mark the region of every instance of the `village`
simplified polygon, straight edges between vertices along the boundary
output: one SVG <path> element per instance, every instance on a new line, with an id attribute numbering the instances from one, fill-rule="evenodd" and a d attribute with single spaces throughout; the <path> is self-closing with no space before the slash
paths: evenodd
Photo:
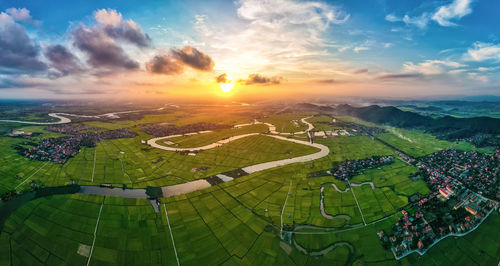
<path id="1" fill-rule="evenodd" d="M 135 137 L 137 134 L 129 131 L 126 129 L 115 129 L 117 130 L 112 130 L 100 132 L 95 132 L 77 133 L 67 137 L 51 138 L 43 138 L 37 146 L 29 148 L 25 148 L 18 146 L 16 149 L 24 156 L 30 159 L 42 161 L 48 161 L 63 164 L 70 158 L 79 153 L 82 146 L 95 147 L 100 140 L 104 140 Z"/>
<path id="2" fill-rule="evenodd" d="M 422 255 L 431 247 L 441 240 L 449 236 L 462 236 L 474 230 L 494 211 L 499 210 L 498 197 L 498 180 L 500 152 L 496 151 L 492 156 L 472 151 L 468 152 L 458 151 L 454 149 L 446 149 L 421 158 L 415 163 L 432 192 L 428 195 L 414 202 L 410 209 L 402 210 L 402 215 L 393 227 L 393 234 L 389 235 L 382 230 L 377 233 L 384 247 L 392 250 L 396 258 L 399 259 L 411 253 L 416 252 Z"/>
<path id="3" fill-rule="evenodd" d="M 352 177 L 356 175 L 361 171 L 367 169 L 373 168 L 392 163 L 394 160 L 394 156 L 375 156 L 367 159 L 348 160 L 341 163 L 340 164 L 333 174 L 334 177 L 340 180 L 345 181 L 349 180 Z"/>

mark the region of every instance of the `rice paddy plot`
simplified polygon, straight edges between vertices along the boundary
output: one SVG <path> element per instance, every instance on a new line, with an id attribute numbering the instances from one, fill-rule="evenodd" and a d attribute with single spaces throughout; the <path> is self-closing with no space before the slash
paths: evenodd
<path id="1" fill-rule="evenodd" d="M 487 152 L 489 151 L 474 148 L 470 143 L 460 142 L 451 142 L 444 140 L 440 140 L 435 137 L 420 130 L 408 130 L 390 127 L 384 127 L 390 132 L 377 135 L 377 137 L 400 150 L 409 155 L 415 157 L 421 157 L 440 150 L 451 147 L 463 150 L 477 150 L 483 152 Z"/>
<path id="2" fill-rule="evenodd" d="M 409 196 L 419 192 L 422 196 L 428 194 L 430 191 L 423 180 L 418 180 L 414 181 L 410 179 L 410 175 L 419 171 L 415 166 L 407 164 L 399 160 L 395 160 L 393 163 L 376 168 L 366 170 L 362 173 L 352 178 L 349 182 L 357 184 L 368 182 L 372 182 L 377 187 L 390 187 L 397 193 Z"/>
<path id="3" fill-rule="evenodd" d="M 324 139 L 322 138 L 317 138 L 315 142 L 328 146 L 330 149 L 331 153 L 328 158 L 332 161 L 341 161 L 367 158 L 377 156 L 394 155 L 394 152 L 390 148 L 383 144 L 366 136 L 355 136 L 351 137 L 343 136 L 338 137 Z"/>
<path id="4" fill-rule="evenodd" d="M 276 127 L 276 132 L 290 133 L 307 130 L 308 126 L 300 121 L 303 118 L 308 116 L 308 113 L 286 113 L 288 114 L 269 115 L 268 117 L 260 118 L 259 121 L 272 124 Z"/>
<path id="5" fill-rule="evenodd" d="M 144 200 L 113 198 L 104 198 L 100 196 L 66 195 L 64 196 L 52 196 L 31 201 L 15 211 L 7 221 L 4 230 L 1 235 L 3 244 L 7 242 L 12 246 L 11 255 L 6 257 L 14 265 L 63 264 L 86 265 L 89 260 L 90 265 L 120 264 L 135 265 L 175 265 L 175 258 L 166 221 L 160 213 L 155 213 L 149 202 Z M 94 243 L 94 234 L 101 204 L 103 204 L 102 213 L 99 220 Z"/>
<path id="6" fill-rule="evenodd" d="M 336 126 L 333 122 L 333 118 L 329 116 L 324 115 L 320 115 L 318 116 L 314 116 L 306 120 L 314 125 L 314 130 L 317 131 L 329 131 L 343 129 L 343 127 Z"/>
<path id="7" fill-rule="evenodd" d="M 167 139 L 169 141 L 173 142 L 176 148 L 187 148 L 198 147 L 214 143 L 221 140 L 234 136 L 252 133 L 262 133 L 268 131 L 268 127 L 263 124 L 254 124 L 256 125 L 247 126 L 239 128 L 232 128 L 224 129 L 206 133 L 201 133 L 193 135 L 176 137 Z M 171 145 L 166 145 L 167 146 L 173 146 Z"/>

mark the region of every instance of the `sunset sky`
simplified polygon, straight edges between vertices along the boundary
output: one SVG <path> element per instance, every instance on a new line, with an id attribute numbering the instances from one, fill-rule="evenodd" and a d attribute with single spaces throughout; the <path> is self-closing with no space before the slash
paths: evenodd
<path id="1" fill-rule="evenodd" d="M 446 1 L 384 0 L 301 1 L 287 0 L 261 1 L 253 0 L 231 1 L 124 1 L 74 1 L 0 0 L 0 98 L 67 98 L 72 99 L 95 98 L 145 98 L 204 98 L 289 97 L 301 95 L 325 95 L 397 97 L 416 97 L 434 95 L 457 95 L 500 94 L 500 0 L 450 0 Z"/>

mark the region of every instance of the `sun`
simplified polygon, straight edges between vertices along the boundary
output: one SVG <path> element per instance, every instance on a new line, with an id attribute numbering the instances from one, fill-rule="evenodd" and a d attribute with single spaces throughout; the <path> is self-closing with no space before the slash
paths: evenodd
<path id="1" fill-rule="evenodd" d="M 234 87 L 234 82 L 230 81 L 232 82 L 226 83 L 221 83 L 220 86 L 221 90 L 225 93 L 227 93 L 231 91 Z"/>

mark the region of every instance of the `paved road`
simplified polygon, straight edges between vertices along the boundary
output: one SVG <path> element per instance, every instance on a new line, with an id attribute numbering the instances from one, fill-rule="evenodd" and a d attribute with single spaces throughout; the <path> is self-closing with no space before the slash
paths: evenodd
<path id="1" fill-rule="evenodd" d="M 66 117 L 60 115 L 64 114 L 62 113 L 49 113 L 48 115 L 51 117 L 57 118 L 61 120 L 57 122 L 35 122 L 16 120 L 0 120 L 0 122 L 5 122 L 18 123 L 36 125 L 50 125 L 61 124 L 70 123 L 71 121 L 72 120 Z"/>
<path id="2" fill-rule="evenodd" d="M 36 125 L 52 125 L 70 123 L 71 119 L 66 116 L 68 116 L 88 118 L 97 118 L 97 119 L 105 117 L 110 118 L 119 118 L 118 114 L 123 114 L 130 113 L 146 111 L 152 111 L 150 110 L 134 110 L 130 111 L 127 111 L 113 112 L 97 115 L 91 116 L 93 115 L 82 115 L 78 114 L 60 113 L 49 113 L 48 116 L 56 118 L 57 118 L 61 121 L 55 122 L 37 122 L 18 120 L 0 120 L 0 122 L 18 123 Z M 164 109 L 166 107 L 162 107 L 157 109 L 152 109 L 159 111 Z"/>
<path id="3" fill-rule="evenodd" d="M 242 168 L 242 170 L 248 173 L 253 173 L 276 167 L 295 163 L 312 161 L 327 156 L 329 153 L 329 148 L 324 145 L 316 143 L 311 143 L 306 141 L 288 138 L 281 136 L 273 135 L 263 135 L 272 137 L 278 139 L 318 148 L 320 151 L 316 153 L 308 155 L 287 159 L 278 160 L 254 165 Z M 251 136 L 260 135 L 264 134 L 254 133 L 249 133 L 235 136 L 203 146 L 190 148 L 179 148 L 166 146 L 158 144 L 157 142 L 164 139 L 172 138 L 174 136 L 159 137 L 148 140 L 147 144 L 155 148 L 170 151 L 187 151 L 191 152 L 212 149 L 233 141 Z M 271 133 L 283 134 L 272 129 L 276 127 L 270 123 L 265 123 L 269 128 Z M 302 121 L 310 126 L 307 131 L 301 131 L 296 133 L 304 133 L 314 128 L 313 125 L 304 120 L 308 118 L 303 118 Z M 247 124 L 237 125 L 238 128 L 255 124 L 261 123 L 257 121 L 256 122 Z M 295 134 L 293 133 L 286 133 L 289 134 Z"/>
<path id="4" fill-rule="evenodd" d="M 302 134 L 311 130 L 315 127 L 306 121 L 307 117 L 300 120 L 309 126 L 306 131 L 301 131 L 293 133 L 281 133 L 275 131 L 275 126 L 271 124 L 255 121 L 252 123 L 237 125 L 234 128 L 239 128 L 256 124 L 264 124 L 268 126 L 271 133 L 276 135 L 270 135 L 257 133 L 253 133 L 238 135 L 203 146 L 190 148 L 179 148 L 166 146 L 158 144 L 158 141 L 179 136 L 177 135 L 163 137 L 159 137 L 148 140 L 147 144 L 155 148 L 170 151 L 187 151 L 191 152 L 195 151 L 206 150 L 218 147 L 235 140 L 257 135 L 263 135 L 286 141 L 318 148 L 320 151 L 308 155 L 285 159 L 262 163 L 242 168 L 242 170 L 248 173 L 253 173 L 281 166 L 302 162 L 306 162 L 318 159 L 327 156 L 330 151 L 328 147 L 324 145 L 316 143 L 311 143 L 307 141 L 300 140 L 283 137 L 275 134 L 287 135 L 296 134 Z M 183 194 L 206 188 L 212 186 L 205 180 L 197 180 L 177 185 L 162 187 L 164 197 Z M 227 182 L 233 179 L 221 179 L 222 181 Z M 199 134 L 203 134 L 203 132 L 195 132 Z"/>

